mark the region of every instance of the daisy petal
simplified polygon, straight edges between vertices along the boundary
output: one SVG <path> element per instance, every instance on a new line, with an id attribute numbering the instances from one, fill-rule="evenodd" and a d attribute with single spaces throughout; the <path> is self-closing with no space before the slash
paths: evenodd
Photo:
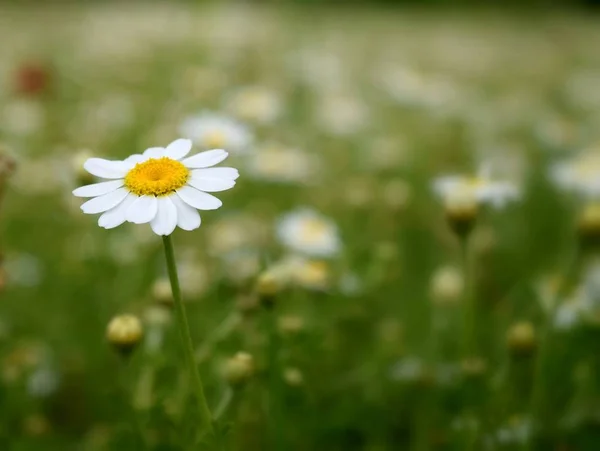
<path id="1" fill-rule="evenodd" d="M 223 204 L 220 200 L 211 195 L 198 190 L 190 186 L 185 186 L 177 190 L 177 195 L 187 204 L 199 210 L 212 210 L 217 209 Z"/>
<path id="2" fill-rule="evenodd" d="M 200 227 L 201 221 L 201 217 L 197 210 L 190 206 L 184 202 L 177 196 L 172 196 L 170 198 L 177 209 L 177 224 L 182 230 L 190 231 Z"/>
<path id="3" fill-rule="evenodd" d="M 126 221 L 126 212 L 133 202 L 137 199 L 136 195 L 129 193 L 127 197 L 119 204 L 115 207 L 107 211 L 100 216 L 98 221 L 98 225 L 106 229 L 111 229 L 116 227 L 120 225 Z"/>
<path id="4" fill-rule="evenodd" d="M 153 220 L 150 223 L 153 231 L 158 235 L 170 235 L 174 230 L 177 225 L 178 219 L 177 209 L 169 197 L 165 196 L 157 198 L 158 208 L 157 213 Z"/>
<path id="5" fill-rule="evenodd" d="M 185 166 L 192 169 L 197 168 L 205 168 L 213 166 L 219 163 L 227 158 L 228 154 L 225 150 L 221 149 L 215 149 L 196 154 L 181 161 Z"/>
<path id="6" fill-rule="evenodd" d="M 147 160 L 148 158 L 141 154 L 133 154 L 124 160 L 124 162 L 128 163 L 131 167 L 135 166 L 135 164 L 137 164 Z"/>
<path id="7" fill-rule="evenodd" d="M 193 187 L 201 191 L 208 192 L 217 192 L 226 190 L 231 188 L 235 185 L 236 181 L 220 178 L 209 178 L 205 177 L 197 176 L 192 173 L 192 177 L 189 179 L 188 184 Z"/>
<path id="8" fill-rule="evenodd" d="M 222 179 L 235 180 L 239 177 L 239 173 L 237 169 L 233 168 L 225 167 L 217 167 L 219 168 L 198 169 L 191 171 L 193 176 L 198 176 L 202 178 L 208 178 L 215 179 L 217 178 Z"/>
<path id="9" fill-rule="evenodd" d="M 76 189 L 72 192 L 74 196 L 79 197 L 95 197 L 103 195 L 111 192 L 119 188 L 124 184 L 123 180 L 113 180 L 115 181 L 110 181 L 93 184 L 84 186 Z"/>
<path id="10" fill-rule="evenodd" d="M 177 160 L 179 160 L 187 155 L 190 151 L 192 147 L 192 142 L 188 139 L 179 139 L 174 141 L 168 145 L 166 149 L 165 156 Z"/>
<path id="11" fill-rule="evenodd" d="M 84 169 L 88 171 L 91 174 L 98 177 L 110 179 L 114 179 L 123 178 L 128 170 L 128 165 L 121 161 L 112 161 L 99 158 L 89 158 L 84 164 Z"/>
<path id="12" fill-rule="evenodd" d="M 81 207 L 82 211 L 87 214 L 92 214 L 101 213 L 111 209 L 121 203 L 129 193 L 125 188 L 119 188 L 119 189 L 98 197 L 96 197 L 84 203 Z"/>
<path id="13" fill-rule="evenodd" d="M 131 205 L 126 214 L 126 220 L 136 224 L 143 224 L 152 221 L 157 213 L 157 198 L 153 196 L 141 196 Z"/>
<path id="14" fill-rule="evenodd" d="M 144 151 L 143 156 L 147 158 L 160 158 L 164 156 L 165 156 L 166 149 L 161 147 L 154 147 L 152 148 L 148 148 L 148 149 Z"/>

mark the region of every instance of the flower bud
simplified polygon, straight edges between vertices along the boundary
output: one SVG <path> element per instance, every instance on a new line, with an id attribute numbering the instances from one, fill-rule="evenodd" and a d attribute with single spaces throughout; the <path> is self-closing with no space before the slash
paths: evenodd
<path id="1" fill-rule="evenodd" d="M 464 291 L 464 279 L 460 269 L 452 266 L 445 266 L 438 269 L 432 276 L 430 284 L 430 290 L 433 301 L 437 304 L 442 305 L 455 305 L 460 302 Z"/>
<path id="2" fill-rule="evenodd" d="M 477 357 L 465 358 L 461 363 L 461 369 L 463 374 L 465 378 L 470 379 L 476 379 L 482 377 L 487 371 L 487 366 L 486 362 L 482 359 Z"/>
<path id="3" fill-rule="evenodd" d="M 225 362 L 224 371 L 224 377 L 231 386 L 240 386 L 253 376 L 255 368 L 254 359 L 251 354 L 244 352 L 239 352 Z"/>
<path id="4" fill-rule="evenodd" d="M 448 223 L 450 227 L 459 237 L 464 238 L 470 233 L 474 226 L 477 218 L 479 207 L 477 200 L 472 192 L 468 190 L 455 190 L 445 199 L 445 212 Z"/>
<path id="5" fill-rule="evenodd" d="M 578 223 L 578 231 L 580 243 L 583 248 L 587 248 L 591 247 L 595 248 L 600 247 L 600 203 L 594 202 L 585 206 L 580 216 Z"/>
<path id="6" fill-rule="evenodd" d="M 301 386 L 304 382 L 304 377 L 302 373 L 298 368 L 293 367 L 289 367 L 284 369 L 283 374 L 283 378 L 285 382 L 289 385 L 294 387 Z"/>
<path id="7" fill-rule="evenodd" d="M 152 296 L 155 301 L 160 305 L 167 306 L 172 306 L 173 302 L 172 290 L 170 282 L 167 278 L 159 278 L 153 283 L 152 288 Z"/>
<path id="8" fill-rule="evenodd" d="M 261 273 L 256 281 L 255 290 L 261 302 L 266 306 L 272 306 L 278 293 L 282 290 L 282 282 L 275 272 L 267 271 Z"/>
<path id="9" fill-rule="evenodd" d="M 536 335 L 534 327 L 532 323 L 527 321 L 523 321 L 515 323 L 511 326 L 507 333 L 507 344 L 512 354 L 519 356 L 524 356 L 532 354 L 535 350 L 537 345 Z"/>
<path id="10" fill-rule="evenodd" d="M 143 335 L 143 330 L 141 322 L 136 316 L 127 314 L 114 317 L 109 323 L 107 327 L 106 336 L 110 344 L 114 346 L 119 352 L 125 355 L 129 354 L 141 340 Z"/>
<path id="11" fill-rule="evenodd" d="M 279 329 L 283 334 L 294 335 L 299 333 L 303 330 L 305 326 L 305 322 L 303 317 L 298 316 L 294 316 L 291 315 L 287 316 L 283 316 L 278 319 L 278 325 Z"/>

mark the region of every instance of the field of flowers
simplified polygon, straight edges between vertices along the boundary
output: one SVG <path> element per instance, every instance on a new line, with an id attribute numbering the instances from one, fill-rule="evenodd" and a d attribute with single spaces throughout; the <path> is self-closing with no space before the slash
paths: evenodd
<path id="1" fill-rule="evenodd" d="M 489 451 L 580 451 L 600 449 L 600 255 L 600 128 L 600 28 L 595 18 L 563 13 L 536 15 L 345 9 L 201 8 L 131 3 L 91 6 L 0 7 L 0 451 L 260 450 L 281 451 Z M 186 354 L 180 306 L 172 290 L 161 235 L 170 236 L 194 350 Z M 205 397 L 185 362 L 191 355 L 199 371 Z"/>

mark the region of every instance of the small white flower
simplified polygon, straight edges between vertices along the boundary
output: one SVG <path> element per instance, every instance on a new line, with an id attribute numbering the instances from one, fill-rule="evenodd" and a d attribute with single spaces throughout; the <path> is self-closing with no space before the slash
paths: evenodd
<path id="1" fill-rule="evenodd" d="M 280 241 L 287 247 L 293 250 L 306 255 L 318 257 L 324 257 L 331 256 L 339 252 L 341 245 L 336 225 L 331 221 L 311 209 L 304 208 L 287 214 L 281 218 L 277 226 L 277 233 Z"/>
<path id="2" fill-rule="evenodd" d="M 268 143 L 258 148 L 249 156 L 246 169 L 249 175 L 256 179 L 282 183 L 309 182 L 315 180 L 319 161 L 316 156 L 294 148 L 291 148 L 272 143 Z"/>
<path id="3" fill-rule="evenodd" d="M 142 154 L 135 154 L 122 161 L 111 161 L 99 158 L 89 158 L 83 166 L 91 175 L 110 180 L 81 187 L 73 191 L 74 196 L 91 198 L 80 207 L 85 214 L 95 214 L 102 213 L 98 222 L 99 226 L 109 229 L 116 227 L 127 221 L 138 224 L 150 223 L 152 230 L 158 235 L 170 235 L 177 226 L 185 230 L 194 230 L 200 226 L 201 220 L 198 210 L 215 210 L 223 204 L 220 200 L 208 193 L 222 191 L 232 188 L 239 175 L 236 169 L 227 167 L 211 168 L 225 159 L 229 154 L 220 148 L 199 153 L 193 156 L 184 158 L 191 151 L 192 144 L 190 140 L 178 139 L 165 148 L 159 147 L 149 148 Z"/>
<path id="4" fill-rule="evenodd" d="M 226 148 L 233 152 L 238 153 L 246 151 L 250 145 L 253 138 L 249 129 L 243 124 L 234 119 L 227 117 L 206 112 L 198 115 L 187 118 L 180 127 L 180 131 L 183 136 L 190 139 L 195 143 L 204 148 Z"/>
<path id="5" fill-rule="evenodd" d="M 553 181 L 561 188 L 568 191 L 574 191 L 579 194 L 588 197 L 594 198 L 600 196 L 600 146 L 589 149 L 571 160 L 564 161 L 557 164 L 551 168 L 550 176 Z"/>
<path id="6" fill-rule="evenodd" d="M 280 117 L 282 110 L 282 103 L 280 98 L 276 92 L 260 86 L 249 86 L 237 90 L 230 95 L 226 102 L 226 108 L 232 114 L 240 119 L 254 122 L 262 124 L 272 123 Z"/>
<path id="7" fill-rule="evenodd" d="M 435 192 L 446 201 L 457 193 L 464 193 L 475 198 L 479 203 L 486 204 L 490 204 L 496 208 L 503 208 L 509 201 L 518 199 L 520 196 L 520 190 L 513 182 L 495 180 L 489 176 L 489 167 L 484 165 L 479 171 L 477 175 L 471 177 L 459 175 L 443 176 L 435 179 L 433 184 Z"/>

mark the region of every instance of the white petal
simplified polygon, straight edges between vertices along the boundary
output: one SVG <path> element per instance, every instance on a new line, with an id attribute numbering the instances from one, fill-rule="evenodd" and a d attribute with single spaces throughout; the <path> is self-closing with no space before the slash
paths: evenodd
<path id="1" fill-rule="evenodd" d="M 192 177 L 189 179 L 188 184 L 193 187 L 201 191 L 210 192 L 217 192 L 226 190 L 231 188 L 235 185 L 236 181 L 222 178 L 210 178 L 198 176 L 192 173 Z"/>
<path id="2" fill-rule="evenodd" d="M 133 154 L 124 160 L 124 162 L 128 163 L 132 168 L 136 164 L 140 163 L 147 160 L 148 158 L 141 154 Z"/>
<path id="3" fill-rule="evenodd" d="M 128 165 L 121 161 L 111 161 L 99 158 L 89 158 L 84 164 L 84 169 L 95 176 L 103 178 L 114 179 L 123 178 L 128 170 L 129 170 Z"/>
<path id="4" fill-rule="evenodd" d="M 150 222 L 157 215 L 157 198 L 153 196 L 141 196 L 131 205 L 126 214 L 126 220 L 136 224 L 142 224 Z"/>
<path id="5" fill-rule="evenodd" d="M 177 194 L 184 202 L 193 207 L 200 210 L 212 210 L 217 209 L 223 204 L 220 200 L 211 195 L 198 190 L 189 186 L 185 186 L 177 190 Z"/>
<path id="6" fill-rule="evenodd" d="M 182 230 L 190 231 L 200 227 L 201 221 L 201 217 L 197 210 L 182 201 L 177 195 L 169 197 L 177 209 L 177 224 Z"/>
<path id="7" fill-rule="evenodd" d="M 92 199 L 84 203 L 81 207 L 82 211 L 87 214 L 94 214 L 104 212 L 116 206 L 124 200 L 129 193 L 125 188 L 120 188 L 109 193 Z"/>
<path id="8" fill-rule="evenodd" d="M 110 229 L 118 226 L 125 222 L 126 218 L 125 219 L 126 213 L 131 204 L 137 199 L 137 196 L 131 193 L 129 193 L 127 197 L 119 204 L 115 207 L 107 211 L 100 216 L 98 221 L 98 225 L 103 228 Z"/>
<path id="9" fill-rule="evenodd" d="M 239 173 L 237 169 L 233 168 L 225 167 L 219 167 L 217 168 L 200 169 L 192 170 L 191 172 L 193 176 L 198 176 L 204 178 L 209 178 L 214 179 L 218 178 L 222 179 L 235 180 L 239 177 Z"/>
<path id="10" fill-rule="evenodd" d="M 227 158 L 228 154 L 225 150 L 221 149 L 215 149 L 203 152 L 202 152 L 195 155 L 182 160 L 182 164 L 191 169 L 198 168 L 205 168 L 213 166 L 219 163 Z"/>
<path id="11" fill-rule="evenodd" d="M 144 150 L 143 156 L 149 158 L 160 158 L 164 156 L 165 156 L 166 149 L 161 147 L 154 147 L 152 148 L 148 148 L 145 152 Z"/>
<path id="12" fill-rule="evenodd" d="M 116 180 L 104 182 L 88 185 L 78 188 L 73 191 L 73 195 L 77 197 L 94 197 L 103 195 L 111 192 L 123 186 L 124 182 L 123 180 Z"/>
<path id="13" fill-rule="evenodd" d="M 192 141 L 188 139 L 179 139 L 174 141 L 167 146 L 165 156 L 177 160 L 179 160 L 187 155 L 190 151 L 192 147 Z"/>
<path id="14" fill-rule="evenodd" d="M 177 224 L 177 209 L 169 197 L 170 196 L 165 196 L 157 198 L 158 206 L 158 210 L 156 215 L 150 223 L 153 231 L 158 235 L 170 235 L 174 230 Z"/>

